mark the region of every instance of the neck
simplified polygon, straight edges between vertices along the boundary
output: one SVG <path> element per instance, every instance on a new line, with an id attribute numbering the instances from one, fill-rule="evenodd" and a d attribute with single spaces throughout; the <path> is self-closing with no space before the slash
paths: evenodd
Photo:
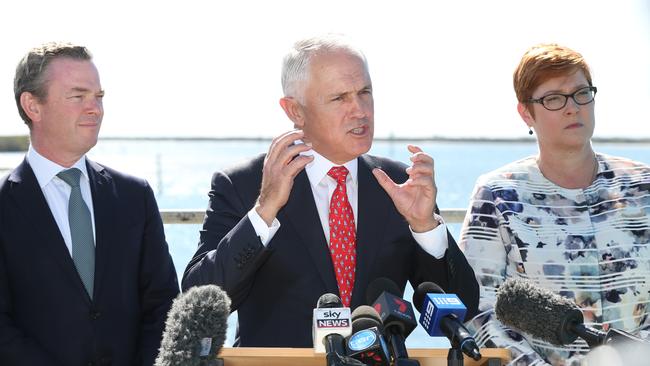
<path id="1" fill-rule="evenodd" d="M 567 151 L 549 151 L 540 149 L 540 153 L 537 160 L 538 166 L 543 175 L 550 181 L 564 188 L 573 189 L 585 188 L 592 184 L 597 174 L 598 164 L 593 150 L 590 144 L 586 144 L 582 149 Z"/>
<path id="2" fill-rule="evenodd" d="M 57 164 L 66 168 L 70 168 L 78 161 L 83 157 L 83 155 L 73 154 L 69 154 L 49 148 L 48 145 L 39 144 L 36 140 L 31 140 L 32 146 L 40 155 L 49 160 Z"/>

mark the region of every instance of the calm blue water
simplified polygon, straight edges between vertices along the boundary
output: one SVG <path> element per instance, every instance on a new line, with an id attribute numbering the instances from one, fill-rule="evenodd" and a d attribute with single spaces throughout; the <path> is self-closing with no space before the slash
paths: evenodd
<path id="1" fill-rule="evenodd" d="M 89 154 L 90 158 L 109 166 L 147 179 L 152 184 L 160 209 L 205 209 L 212 173 L 227 166 L 266 151 L 269 143 L 265 141 L 257 142 L 187 141 L 101 141 Z M 438 188 L 438 205 L 442 208 L 466 208 L 476 178 L 481 174 L 497 168 L 509 162 L 536 153 L 538 147 L 533 143 L 457 143 L 427 142 L 418 145 L 435 159 L 435 175 Z M 200 225 L 166 225 L 165 230 L 179 277 L 196 249 Z M 650 145 L 629 144 L 594 144 L 595 149 L 600 152 L 626 157 L 650 164 Z M 370 153 L 388 157 L 408 163 L 409 154 L 404 143 L 375 142 Z M 421 328 L 417 328 L 407 340 L 408 347 L 447 347 L 448 343 L 443 340 L 431 340 Z M 18 164 L 23 158 L 23 153 L 0 153 L 0 168 L 9 168 Z M 227 345 L 232 343 L 234 331 L 234 319 L 231 319 Z M 450 225 L 450 230 L 457 239 L 460 229 L 460 224 Z M 409 289 L 404 299 L 410 300 L 413 292 Z"/>

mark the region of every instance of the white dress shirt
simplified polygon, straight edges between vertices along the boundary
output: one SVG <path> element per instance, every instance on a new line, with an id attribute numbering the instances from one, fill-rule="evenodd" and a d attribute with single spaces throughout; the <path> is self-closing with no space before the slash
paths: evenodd
<path id="1" fill-rule="evenodd" d="M 314 155 L 314 160 L 308 164 L 305 168 L 310 184 L 325 237 L 329 245 L 329 212 L 330 200 L 337 185 L 336 181 L 327 174 L 332 167 L 338 166 L 313 150 L 302 153 L 302 155 Z M 419 233 L 411 232 L 415 240 L 426 252 L 439 259 L 443 257 L 448 246 L 446 225 L 440 216 L 434 215 L 440 224 L 429 232 Z M 348 198 L 354 214 L 355 226 L 358 222 L 358 158 L 343 164 L 349 171 L 346 180 L 346 186 Z M 248 212 L 248 216 L 263 245 L 267 245 L 280 227 L 280 222 L 275 218 L 270 228 L 253 208 Z"/>
<path id="2" fill-rule="evenodd" d="M 90 211 L 94 238 L 95 236 L 95 227 L 93 206 L 88 174 L 86 167 L 86 158 L 84 156 L 71 167 L 66 168 L 55 163 L 42 156 L 30 145 L 26 158 L 30 165 L 34 173 L 62 236 L 71 256 L 72 254 L 72 246 L 68 215 L 69 198 L 71 193 L 71 187 L 56 175 L 60 172 L 72 168 L 78 168 L 82 173 L 80 179 L 80 188 L 83 199 Z"/>

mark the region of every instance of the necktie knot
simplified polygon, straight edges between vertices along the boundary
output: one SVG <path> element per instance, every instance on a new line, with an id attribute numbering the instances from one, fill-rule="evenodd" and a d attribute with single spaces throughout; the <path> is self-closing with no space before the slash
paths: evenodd
<path id="1" fill-rule="evenodd" d="M 344 166 L 334 166 L 336 167 L 332 167 L 328 172 L 328 175 L 337 181 L 338 184 L 345 184 L 346 178 L 348 174 L 348 169 Z"/>
<path id="2" fill-rule="evenodd" d="M 79 187 L 80 183 L 80 180 L 81 172 L 78 168 L 73 168 L 65 170 L 63 170 L 56 175 L 70 186 L 73 187 Z"/>

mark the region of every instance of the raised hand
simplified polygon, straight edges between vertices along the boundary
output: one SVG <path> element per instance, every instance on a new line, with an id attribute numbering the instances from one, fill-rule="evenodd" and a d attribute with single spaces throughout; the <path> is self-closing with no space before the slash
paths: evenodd
<path id="1" fill-rule="evenodd" d="M 408 145 L 408 150 L 413 154 L 410 158 L 412 165 L 406 169 L 409 179 L 405 182 L 401 184 L 396 184 L 385 172 L 378 168 L 373 170 L 373 174 L 379 183 L 389 196 L 395 205 L 398 211 L 407 221 L 414 232 L 425 232 L 434 229 L 439 223 L 433 216 L 436 203 L 436 198 L 437 190 L 434 178 L 434 159 L 422 151 L 419 147 L 412 145 Z"/>
<path id="2" fill-rule="evenodd" d="M 270 226 L 277 215 L 278 211 L 285 205 L 288 199 L 296 176 L 307 164 L 313 160 L 313 156 L 299 155 L 300 153 L 311 149 L 311 145 L 303 143 L 293 143 L 303 138 L 304 134 L 302 130 L 292 130 L 275 138 L 272 142 L 264 162 L 262 180 L 260 192 L 255 208 L 260 217 Z"/>

